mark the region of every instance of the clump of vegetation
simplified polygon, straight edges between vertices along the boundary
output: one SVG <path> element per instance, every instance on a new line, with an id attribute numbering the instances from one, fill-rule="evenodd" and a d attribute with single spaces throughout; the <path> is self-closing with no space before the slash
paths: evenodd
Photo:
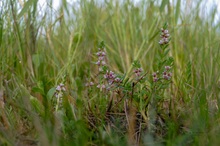
<path id="1" fill-rule="evenodd" d="M 98 61 L 94 63 L 98 66 L 97 73 L 95 73 L 93 80 L 86 83 L 88 95 L 88 106 L 89 112 L 88 117 L 94 114 L 92 122 L 89 118 L 88 122 L 92 129 L 98 129 L 98 126 L 104 125 L 108 127 L 108 133 L 115 133 L 121 137 L 123 137 L 128 133 L 129 143 L 132 145 L 139 145 L 142 140 L 141 136 L 150 131 L 151 135 L 156 135 L 167 132 L 166 126 L 166 122 L 170 116 L 170 112 L 166 113 L 161 105 L 165 101 L 164 97 L 165 89 L 168 88 L 172 78 L 171 68 L 173 65 L 173 58 L 168 56 L 169 51 L 168 47 L 170 39 L 166 24 L 161 30 L 161 40 L 159 41 L 160 47 L 158 51 L 158 56 L 155 62 L 157 71 L 151 74 L 143 71 L 141 64 L 137 61 L 133 61 L 133 72 L 124 73 L 122 75 L 114 73 L 111 69 L 110 63 L 107 64 L 108 61 L 106 52 L 104 42 L 101 42 L 97 53 Z M 163 119 L 163 123 L 159 123 L 158 118 Z M 161 128 L 160 132 L 158 131 L 158 127 L 157 122 Z M 161 116 L 161 114 L 165 114 L 166 118 Z M 103 101 L 101 104 L 99 100 Z M 116 132 L 118 128 L 120 131 Z"/>
<path id="2" fill-rule="evenodd" d="M 219 139 L 220 131 L 218 122 L 220 117 L 218 108 L 219 102 L 219 74 L 220 70 L 219 63 L 219 20 L 216 20 L 217 8 L 213 5 L 212 9 L 204 13 L 203 7 L 206 1 L 184 1 L 178 0 L 172 3 L 168 0 L 158 1 L 109 1 L 87 0 L 70 3 L 69 1 L 63 0 L 57 9 L 53 9 L 53 1 L 48 1 L 41 7 L 38 0 L 19 1 L 9 0 L 0 2 L 1 9 L 0 14 L 0 48 L 1 52 L 0 63 L 0 145 L 115 145 L 219 145 Z"/>

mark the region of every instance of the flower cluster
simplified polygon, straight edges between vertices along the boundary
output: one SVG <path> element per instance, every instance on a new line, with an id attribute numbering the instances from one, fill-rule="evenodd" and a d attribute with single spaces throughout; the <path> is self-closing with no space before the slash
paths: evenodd
<path id="1" fill-rule="evenodd" d="M 94 84 L 92 81 L 85 84 L 86 87 L 93 86 Z"/>
<path id="2" fill-rule="evenodd" d="M 104 48 L 103 50 L 99 48 L 99 50 L 96 54 L 98 57 L 98 61 L 96 63 L 99 67 L 99 71 L 101 72 L 102 70 L 103 72 L 102 67 L 106 65 L 106 60 L 105 62 L 106 58 L 105 60 L 106 52 L 105 53 Z"/>
<path id="3" fill-rule="evenodd" d="M 143 71 L 143 69 L 142 68 L 138 68 L 134 70 L 135 75 L 138 77 L 140 76 Z"/>
<path id="4" fill-rule="evenodd" d="M 103 84 L 99 84 L 98 83 L 97 88 L 100 88 L 101 90 L 106 88 L 107 87 Z"/>
<path id="5" fill-rule="evenodd" d="M 158 75 L 156 75 L 160 72 L 156 71 L 158 72 L 154 72 L 152 75 L 153 77 L 153 81 L 156 82 L 159 80 Z"/>
<path id="6" fill-rule="evenodd" d="M 55 110 L 58 111 L 58 108 L 62 106 L 62 100 L 63 94 L 66 90 L 64 85 L 65 84 L 61 83 L 56 87 L 55 97 L 57 98 L 56 101 L 56 105 Z"/>
<path id="7" fill-rule="evenodd" d="M 63 92 L 67 91 L 66 90 L 63 83 L 60 83 L 56 88 L 55 97 L 58 98 L 62 97 L 63 96 Z"/>
<path id="8" fill-rule="evenodd" d="M 116 85 L 113 83 L 121 83 L 122 82 L 120 78 L 118 78 L 116 74 L 112 71 L 108 71 L 108 69 L 104 75 L 104 79 L 107 79 L 105 80 L 109 83 L 108 84 L 104 84 L 104 81 L 102 84 L 98 84 L 97 87 L 98 88 L 102 89 L 100 90 L 107 88 L 105 89 L 109 90 Z"/>
<path id="9" fill-rule="evenodd" d="M 104 78 L 108 81 L 109 85 L 113 84 L 114 82 L 119 83 L 121 82 L 121 79 L 117 77 L 115 73 L 112 71 L 108 71 L 107 69 L 105 76 L 104 74 Z"/>
<path id="10" fill-rule="evenodd" d="M 171 67 L 169 66 L 165 66 L 165 71 L 163 73 L 163 78 L 167 80 L 170 80 L 171 76 L 172 78 L 172 73 L 170 71 Z"/>
<path id="11" fill-rule="evenodd" d="M 170 36 L 169 31 L 166 29 L 161 28 L 161 35 L 160 36 L 161 38 L 159 42 L 160 45 L 164 45 L 169 43 L 170 37 L 169 39 Z"/>
<path id="12" fill-rule="evenodd" d="M 99 69 L 99 74 L 97 75 L 101 75 L 99 79 L 99 83 L 96 87 L 100 89 L 102 91 L 104 89 L 110 90 L 114 85 L 114 83 L 121 83 L 121 79 L 117 77 L 117 76 L 113 71 L 107 70 L 106 59 L 107 61 L 106 54 L 104 47 L 104 44 L 103 43 L 99 44 L 101 45 L 96 54 L 97 58 L 98 56 L 98 62 L 97 60 L 96 65 L 98 65 Z M 87 84 L 86 82 L 86 86 L 92 86 L 95 84 L 92 82 L 88 82 Z M 107 80 L 107 85 L 106 83 Z"/>
<path id="13" fill-rule="evenodd" d="M 166 80 L 170 80 L 172 76 L 172 73 L 170 71 L 171 67 L 169 66 L 165 66 L 165 69 L 163 73 L 162 74 L 162 78 Z M 159 76 L 158 78 L 159 71 L 156 71 L 158 72 L 154 72 L 152 75 L 153 77 L 153 81 L 156 82 L 159 80 Z"/>

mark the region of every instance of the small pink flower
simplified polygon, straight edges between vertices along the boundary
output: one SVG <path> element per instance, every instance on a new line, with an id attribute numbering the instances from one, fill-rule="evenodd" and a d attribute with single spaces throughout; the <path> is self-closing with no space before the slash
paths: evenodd
<path id="1" fill-rule="evenodd" d="M 164 38 L 163 42 L 164 40 L 164 43 L 168 43 L 169 41 L 169 39 L 168 38 Z"/>
<path id="2" fill-rule="evenodd" d="M 95 63 L 99 66 L 101 65 L 101 61 L 99 60 Z"/>
<path id="3" fill-rule="evenodd" d="M 61 91 L 61 87 L 58 85 L 56 88 L 57 91 Z"/>
<path id="4" fill-rule="evenodd" d="M 157 74 L 160 72 L 158 71 L 156 72 L 155 72 L 152 74 L 153 78 L 153 82 L 157 82 L 159 79 L 157 76 Z"/>
<path id="5" fill-rule="evenodd" d="M 163 75 L 163 78 L 166 80 L 170 80 L 171 77 L 167 75 Z"/>
<path id="6" fill-rule="evenodd" d="M 88 82 L 90 83 L 86 83 L 85 86 L 89 87 L 87 86 L 93 86 L 95 84 L 92 82 Z"/>
<path id="7" fill-rule="evenodd" d="M 103 56 L 106 56 L 106 53 L 104 51 L 100 54 Z"/>
<path id="8" fill-rule="evenodd" d="M 159 78 L 155 77 L 153 79 L 154 82 L 157 82 L 159 80 L 157 79 Z"/>
<path id="9" fill-rule="evenodd" d="M 135 69 L 134 72 L 135 73 L 137 73 L 139 71 Z"/>
<path id="10" fill-rule="evenodd" d="M 99 61 L 104 60 L 104 57 L 102 56 L 97 59 L 101 60 Z"/>
<path id="11" fill-rule="evenodd" d="M 138 71 L 141 72 L 144 70 L 142 68 L 138 68 Z"/>
<path id="12" fill-rule="evenodd" d="M 165 66 L 165 68 L 167 71 L 171 69 L 171 67 L 169 66 Z"/>
<path id="13" fill-rule="evenodd" d="M 105 85 L 103 83 L 101 87 L 102 87 L 103 90 L 105 87 Z"/>
<path id="14" fill-rule="evenodd" d="M 160 45 L 164 44 L 164 40 L 160 40 L 159 43 L 160 44 L 162 44 Z"/>
<path id="15" fill-rule="evenodd" d="M 102 61 L 102 64 L 103 66 L 107 64 L 106 63 L 105 61 Z"/>
<path id="16" fill-rule="evenodd" d="M 99 72 L 102 72 L 103 71 L 102 67 L 99 67 Z"/>
<path id="17" fill-rule="evenodd" d="M 111 85 L 113 84 L 114 80 L 108 80 L 108 84 Z"/>
<path id="18" fill-rule="evenodd" d="M 102 52 L 101 53 L 100 51 L 96 53 L 97 56 L 101 56 Z"/>
<path id="19" fill-rule="evenodd" d="M 134 70 L 135 75 L 138 77 L 142 74 L 140 73 L 144 70 L 142 68 L 138 68 Z"/>
<path id="20" fill-rule="evenodd" d="M 171 34 L 165 34 L 165 36 L 167 39 L 170 35 Z"/>
<path id="21" fill-rule="evenodd" d="M 160 36 L 161 38 L 159 42 L 160 45 L 164 45 L 169 43 L 169 39 L 170 35 L 168 30 L 163 30 L 165 29 L 161 28 L 161 35 Z"/>
<path id="22" fill-rule="evenodd" d="M 117 77 L 116 79 L 115 77 L 115 82 L 119 83 L 120 81 L 121 83 L 121 79 Z"/>
<path id="23" fill-rule="evenodd" d="M 164 71 L 163 76 L 164 79 L 168 80 L 172 77 L 172 73 L 170 72 L 166 72 L 168 71 L 172 68 L 169 66 L 165 66 L 165 70 L 167 71 Z"/>
<path id="24" fill-rule="evenodd" d="M 116 76 L 114 72 L 110 71 L 106 71 L 106 74 L 104 76 L 105 79 L 109 80 L 110 79 L 114 79 Z"/>
<path id="25" fill-rule="evenodd" d="M 110 75 L 112 76 L 114 73 L 115 72 L 110 71 L 109 74 Z"/>
<path id="26" fill-rule="evenodd" d="M 158 74 L 154 72 L 152 75 L 154 77 L 158 76 L 156 75 Z"/>
<path id="27" fill-rule="evenodd" d="M 170 32 L 167 30 L 162 31 L 166 34 L 168 34 Z"/>
<path id="28" fill-rule="evenodd" d="M 170 78 L 172 75 L 172 73 L 170 72 L 167 74 Z"/>
<path id="29" fill-rule="evenodd" d="M 99 83 L 97 86 L 97 88 L 104 89 L 105 87 L 105 85 L 103 84 L 100 85 Z"/>
<path id="30" fill-rule="evenodd" d="M 140 76 L 140 73 L 138 72 L 134 74 L 138 77 Z"/>

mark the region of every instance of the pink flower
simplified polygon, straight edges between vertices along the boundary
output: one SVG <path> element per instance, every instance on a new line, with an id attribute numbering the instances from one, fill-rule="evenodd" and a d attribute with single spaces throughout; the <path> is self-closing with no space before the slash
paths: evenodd
<path id="1" fill-rule="evenodd" d="M 167 75 L 168 77 L 172 77 L 172 73 L 170 71 Z"/>
<path id="2" fill-rule="evenodd" d="M 107 64 L 106 63 L 105 61 L 102 61 L 102 64 L 103 66 Z"/>
<path id="3" fill-rule="evenodd" d="M 100 62 L 101 61 L 104 60 L 104 57 L 102 56 L 98 58 Z"/>
<path id="4" fill-rule="evenodd" d="M 138 77 L 140 76 L 140 73 L 138 72 L 134 74 Z"/>
<path id="5" fill-rule="evenodd" d="M 167 34 L 170 32 L 167 30 L 163 30 L 164 33 Z"/>
<path id="6" fill-rule="evenodd" d="M 108 80 L 109 79 L 114 79 L 116 76 L 114 72 L 110 71 L 106 71 L 106 75 L 105 73 L 104 78 Z"/>
<path id="7" fill-rule="evenodd" d="M 99 83 L 97 86 L 97 88 L 103 89 L 107 87 L 103 84 L 100 85 Z"/>
<path id="8" fill-rule="evenodd" d="M 56 88 L 57 91 L 61 91 L 61 87 L 58 85 Z"/>
<path id="9" fill-rule="evenodd" d="M 93 82 L 90 82 L 85 84 L 86 87 L 91 86 L 95 85 L 94 84 Z"/>
<path id="10" fill-rule="evenodd" d="M 106 53 L 104 51 L 100 54 L 103 56 L 106 56 Z"/>
<path id="11" fill-rule="evenodd" d="M 157 79 L 159 78 L 155 77 L 153 79 L 154 82 L 157 82 L 159 80 Z"/>
<path id="12" fill-rule="evenodd" d="M 56 87 L 56 91 L 66 91 L 66 90 L 63 83 L 61 83 Z"/>
<path id="13" fill-rule="evenodd" d="M 103 71 L 102 67 L 99 67 L 99 72 L 102 72 Z"/>
<path id="14" fill-rule="evenodd" d="M 118 83 L 122 82 L 121 81 L 121 79 L 117 77 L 117 79 L 116 77 L 114 81 Z"/>
<path id="15" fill-rule="evenodd" d="M 158 76 L 156 75 L 158 74 L 154 72 L 152 75 L 154 77 Z"/>
<path id="16" fill-rule="evenodd" d="M 102 52 L 100 51 L 96 53 L 97 56 L 101 56 Z"/>
<path id="17" fill-rule="evenodd" d="M 167 80 L 170 80 L 172 75 L 171 73 L 166 73 L 168 74 L 163 75 L 163 78 Z"/>
<path id="18" fill-rule="evenodd" d="M 95 63 L 99 66 L 101 65 L 101 61 L 99 60 Z"/>
<path id="19" fill-rule="evenodd" d="M 157 76 L 157 74 L 160 72 L 155 72 L 152 74 L 153 78 L 153 82 L 157 82 L 159 79 Z"/>
<path id="20" fill-rule="evenodd" d="M 165 68 L 167 71 L 171 69 L 171 67 L 169 66 L 165 66 Z"/>
<path id="21" fill-rule="evenodd" d="M 168 30 L 163 30 L 165 29 L 161 28 L 161 35 L 160 36 L 161 38 L 159 42 L 160 45 L 164 45 L 169 43 L 169 39 L 170 35 Z"/>
<path id="22" fill-rule="evenodd" d="M 134 70 L 135 75 L 138 77 L 142 74 L 140 73 L 144 70 L 142 68 L 138 68 Z"/>

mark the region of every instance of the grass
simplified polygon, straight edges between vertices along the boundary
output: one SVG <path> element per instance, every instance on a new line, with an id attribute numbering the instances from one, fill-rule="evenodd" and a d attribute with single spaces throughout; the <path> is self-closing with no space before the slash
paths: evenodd
<path id="1" fill-rule="evenodd" d="M 159 1 L 150 1 L 141 0 L 135 3 L 130 0 L 120 1 L 113 1 L 83 0 L 70 5 L 66 0 L 62 0 L 60 8 L 56 10 L 51 7 L 53 1 L 48 1 L 43 11 L 39 6 L 37 0 L 19 1 L 9 0 L 0 3 L 2 8 L 0 12 L 0 81 L 0 145 L 142 145 L 219 145 L 220 129 L 219 125 L 220 115 L 219 108 L 220 78 L 219 27 L 220 23 L 214 19 L 218 14 L 215 7 L 211 10 L 204 11 L 205 0 L 201 1 L 171 1 L 167 0 Z M 105 42 L 104 50 L 106 54 L 106 66 L 105 70 L 109 69 L 115 72 L 122 81 L 110 92 L 96 88 L 99 83 L 105 82 L 95 63 L 97 59 L 96 55 L 101 41 Z M 165 64 L 159 65 L 163 60 L 172 66 L 172 81 L 153 83 L 151 74 L 157 70 L 162 70 Z M 168 54 L 164 55 L 158 43 L 160 38 L 160 29 L 167 22 L 171 38 L 169 45 L 165 50 L 169 50 Z M 144 69 L 145 74 L 143 79 L 136 80 L 132 72 L 135 67 Z M 62 82 L 66 90 L 60 98 L 62 103 L 57 103 L 56 88 Z M 85 84 L 90 81 L 94 82 L 94 86 L 86 88 Z M 168 61 L 169 56 L 173 58 L 173 63 Z"/>

